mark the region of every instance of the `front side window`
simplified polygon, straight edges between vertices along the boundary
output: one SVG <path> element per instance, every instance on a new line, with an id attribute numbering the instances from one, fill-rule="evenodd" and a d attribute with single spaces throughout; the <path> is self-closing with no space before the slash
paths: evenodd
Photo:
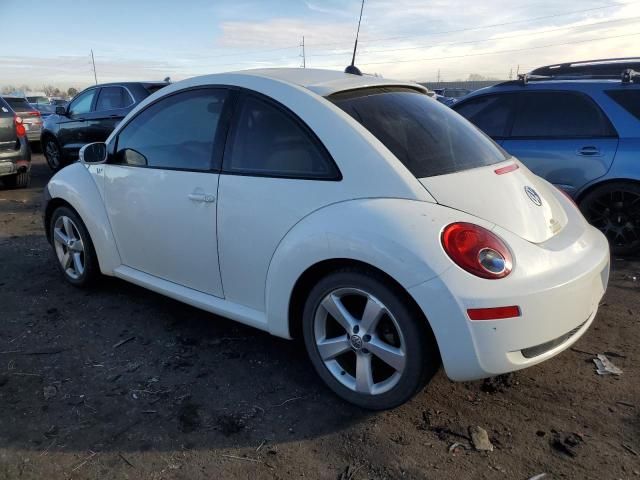
<path id="1" fill-rule="evenodd" d="M 163 98 L 144 110 L 125 126 L 118 137 L 117 143 L 116 162 L 127 165 L 160 168 L 204 171 L 217 168 L 214 159 L 214 147 L 219 124 L 227 93 L 225 89 L 197 89 L 179 93 Z"/>
<path id="2" fill-rule="evenodd" d="M 95 110 L 99 112 L 126 108 L 132 105 L 134 102 L 131 96 L 125 88 L 115 86 L 117 87 L 101 87 Z"/>
<path id="3" fill-rule="evenodd" d="M 571 92 L 530 92 L 522 95 L 522 102 L 512 128 L 511 136 L 523 138 L 575 138 L 608 137 L 615 136 L 615 132 L 609 121 L 594 101 L 585 95 Z"/>
<path id="4" fill-rule="evenodd" d="M 81 94 L 75 99 L 71 103 L 69 107 L 69 115 L 78 115 L 87 113 L 91 111 L 91 107 L 96 90 L 92 89 Z"/>
<path id="5" fill-rule="evenodd" d="M 238 111 L 229 149 L 225 154 L 225 170 L 229 172 L 242 173 L 251 175 L 319 179 L 337 179 L 339 174 L 332 160 L 312 135 L 294 116 L 271 103 L 248 94 L 242 101 Z"/>
<path id="6" fill-rule="evenodd" d="M 365 127 L 397 157 L 414 176 L 421 178 L 452 173 L 464 170 L 498 163 L 508 158 L 504 152 L 496 146 L 494 142 L 455 112 L 425 94 L 409 88 L 393 87 L 372 88 L 334 94 L 328 98 Z"/>
<path id="7" fill-rule="evenodd" d="M 508 122 L 512 114 L 515 103 L 515 96 L 511 94 L 504 94 L 500 95 L 485 95 L 473 98 L 453 106 L 454 110 L 478 127 L 488 135 L 494 138 L 499 138 L 504 137 L 507 133 Z"/>

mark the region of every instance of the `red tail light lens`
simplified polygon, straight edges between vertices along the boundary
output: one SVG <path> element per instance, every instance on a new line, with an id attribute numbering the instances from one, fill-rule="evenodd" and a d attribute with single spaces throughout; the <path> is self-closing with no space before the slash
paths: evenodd
<path id="1" fill-rule="evenodd" d="M 27 113 L 27 115 L 32 116 L 41 116 L 41 115 L 39 111 L 30 111 L 25 113 Z"/>
<path id="2" fill-rule="evenodd" d="M 26 130 L 23 124 L 23 121 L 21 117 L 15 115 L 14 120 L 16 131 L 18 137 L 24 137 L 26 134 Z"/>
<path id="3" fill-rule="evenodd" d="M 453 261 L 464 270 L 476 276 L 487 279 L 497 279 L 506 277 L 512 271 L 512 257 L 510 251 L 501 239 L 485 228 L 470 223 L 461 222 L 448 225 L 443 231 L 441 239 L 444 250 Z"/>

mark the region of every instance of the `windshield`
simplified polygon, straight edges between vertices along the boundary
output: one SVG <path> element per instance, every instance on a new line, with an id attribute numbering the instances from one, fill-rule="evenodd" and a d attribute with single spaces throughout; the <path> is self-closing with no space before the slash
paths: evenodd
<path id="1" fill-rule="evenodd" d="M 507 154 L 490 139 L 457 113 L 424 94 L 409 88 L 390 88 L 374 88 L 338 93 L 327 98 L 359 122 L 380 141 L 418 178 L 447 174 L 502 162 L 508 158 Z"/>

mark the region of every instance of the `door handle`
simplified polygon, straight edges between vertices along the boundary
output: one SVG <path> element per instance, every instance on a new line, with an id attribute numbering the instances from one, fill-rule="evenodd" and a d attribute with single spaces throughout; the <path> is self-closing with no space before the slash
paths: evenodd
<path id="1" fill-rule="evenodd" d="M 594 146 L 587 146 L 580 148 L 577 153 L 578 155 L 585 156 L 598 156 L 602 155 L 598 147 Z"/>
<path id="2" fill-rule="evenodd" d="M 214 195 L 202 193 L 192 193 L 188 195 L 189 199 L 195 202 L 208 203 L 214 203 L 216 199 Z"/>

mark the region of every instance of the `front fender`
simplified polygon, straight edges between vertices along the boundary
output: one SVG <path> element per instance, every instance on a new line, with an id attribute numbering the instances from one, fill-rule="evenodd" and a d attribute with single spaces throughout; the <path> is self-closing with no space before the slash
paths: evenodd
<path id="1" fill-rule="evenodd" d="M 113 275 L 113 270 L 121 264 L 120 257 L 103 201 L 93 178 L 86 167 L 80 163 L 74 163 L 62 169 L 52 177 L 47 186 L 51 200 L 58 198 L 63 200 L 72 206 L 80 216 L 90 234 L 98 259 L 101 272 L 106 275 Z"/>
<path id="2" fill-rule="evenodd" d="M 440 235 L 443 228 L 454 221 L 471 221 L 490 229 L 493 225 L 458 211 L 432 203 L 402 199 L 361 199 L 330 205 L 307 216 L 292 228 L 280 243 L 273 256 L 268 271 L 265 292 L 266 313 L 270 333 L 290 339 L 288 314 L 293 290 L 297 281 L 306 270 L 319 262 L 336 259 L 347 259 L 366 263 L 388 274 L 407 290 L 439 275 L 451 267 L 452 263 L 441 248 Z"/>

